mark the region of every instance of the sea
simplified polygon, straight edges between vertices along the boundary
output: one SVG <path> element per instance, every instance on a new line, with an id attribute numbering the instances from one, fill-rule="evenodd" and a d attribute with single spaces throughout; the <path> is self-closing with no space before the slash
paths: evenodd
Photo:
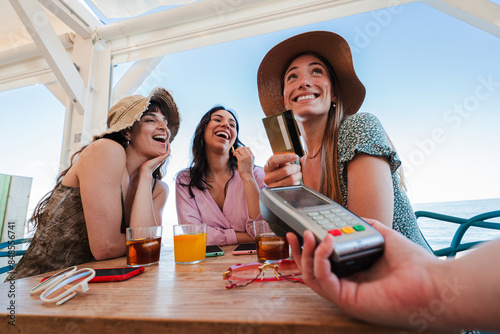
<path id="1" fill-rule="evenodd" d="M 500 198 L 488 199 L 462 201 L 426 203 L 413 204 L 414 211 L 427 211 L 449 215 L 467 219 L 479 214 L 494 211 L 500 210 Z M 427 241 L 434 250 L 443 248 L 449 246 L 456 231 L 459 225 L 452 223 L 439 221 L 426 218 L 419 218 L 418 222 L 421 230 Z M 470 227 L 461 242 L 466 242 L 490 240 L 500 238 L 500 230 L 494 230 L 475 227 Z M 487 220 L 490 222 L 498 222 L 500 227 L 500 217 Z"/>

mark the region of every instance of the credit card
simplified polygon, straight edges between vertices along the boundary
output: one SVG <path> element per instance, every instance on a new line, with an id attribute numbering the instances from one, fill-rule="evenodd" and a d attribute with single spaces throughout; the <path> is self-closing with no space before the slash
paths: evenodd
<path id="1" fill-rule="evenodd" d="M 297 154 L 301 158 L 304 154 L 304 153 L 300 139 L 300 135 L 292 110 L 288 110 L 281 113 L 273 115 L 263 118 L 263 123 L 274 154 L 288 152 Z"/>

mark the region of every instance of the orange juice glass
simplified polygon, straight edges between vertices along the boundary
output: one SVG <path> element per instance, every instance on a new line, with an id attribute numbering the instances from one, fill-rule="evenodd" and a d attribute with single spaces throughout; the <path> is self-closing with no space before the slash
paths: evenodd
<path id="1" fill-rule="evenodd" d="M 201 262 L 205 260 L 206 252 L 206 224 L 183 224 L 179 225 L 174 225 L 174 251 L 175 263 L 180 264 L 193 264 Z"/>

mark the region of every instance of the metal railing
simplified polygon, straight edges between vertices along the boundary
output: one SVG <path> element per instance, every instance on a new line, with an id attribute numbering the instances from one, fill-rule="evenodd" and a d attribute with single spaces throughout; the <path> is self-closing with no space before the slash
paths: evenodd
<path id="1" fill-rule="evenodd" d="M 470 227 L 476 227 L 496 230 L 500 230 L 500 222 L 488 222 L 487 220 L 500 217 L 500 210 L 480 214 L 467 219 L 426 211 L 416 211 L 415 214 L 417 218 L 428 218 L 460 225 L 454 235 L 449 247 L 447 247 L 432 251 L 437 256 L 445 256 L 449 258 L 454 257 L 457 253 L 471 248 L 486 240 L 475 241 L 473 242 L 462 243 L 462 240 L 465 234 Z"/>

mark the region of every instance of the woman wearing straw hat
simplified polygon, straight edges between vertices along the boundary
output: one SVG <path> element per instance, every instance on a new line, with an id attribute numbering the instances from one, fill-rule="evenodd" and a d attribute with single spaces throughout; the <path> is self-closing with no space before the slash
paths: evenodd
<path id="1" fill-rule="evenodd" d="M 265 187 L 264 180 L 264 173 L 262 168 L 254 165 L 254 156 L 250 148 L 244 146 L 238 137 L 239 131 L 239 124 L 234 112 L 227 109 L 222 106 L 216 106 L 204 114 L 197 127 L 193 138 L 192 149 L 193 160 L 190 167 L 179 172 L 176 181 L 176 205 L 179 222 L 184 224 L 195 223 L 207 223 L 207 245 L 227 245 L 254 241 L 253 220 L 258 218 L 260 213 L 259 204 L 259 189 Z"/>
<path id="2" fill-rule="evenodd" d="M 83 148 L 73 155 L 70 167 L 63 171 L 58 177 L 56 186 L 39 202 L 29 222 L 34 224 L 36 231 L 30 246 L 8 279 L 17 279 L 88 262 L 123 256 L 126 250 L 125 233 L 126 227 L 133 227 L 161 225 L 161 214 L 168 196 L 168 187 L 162 180 L 162 167 L 170 154 L 170 144 L 179 130 L 180 118 L 178 109 L 170 93 L 162 88 L 155 88 L 148 97 L 137 95 L 124 98 L 110 108 L 107 121 L 108 129 L 94 138 L 93 142 Z"/>
<path id="3" fill-rule="evenodd" d="M 397 171 L 401 163 L 382 126 L 374 115 L 366 113 L 357 113 L 365 97 L 365 88 L 355 73 L 349 46 L 341 36 L 328 31 L 313 31 L 294 36 L 278 44 L 269 51 L 261 62 L 258 72 L 258 88 L 260 101 L 265 114 L 269 116 L 287 110 L 292 110 L 305 143 L 305 156 L 300 159 L 300 165 L 292 164 L 298 157 L 293 154 L 276 154 L 268 160 L 264 169 L 266 175 L 265 182 L 269 187 L 282 186 L 303 183 L 342 204 L 359 216 L 375 219 L 396 230 L 424 248 L 430 250 L 417 225 L 415 216 Z"/>

